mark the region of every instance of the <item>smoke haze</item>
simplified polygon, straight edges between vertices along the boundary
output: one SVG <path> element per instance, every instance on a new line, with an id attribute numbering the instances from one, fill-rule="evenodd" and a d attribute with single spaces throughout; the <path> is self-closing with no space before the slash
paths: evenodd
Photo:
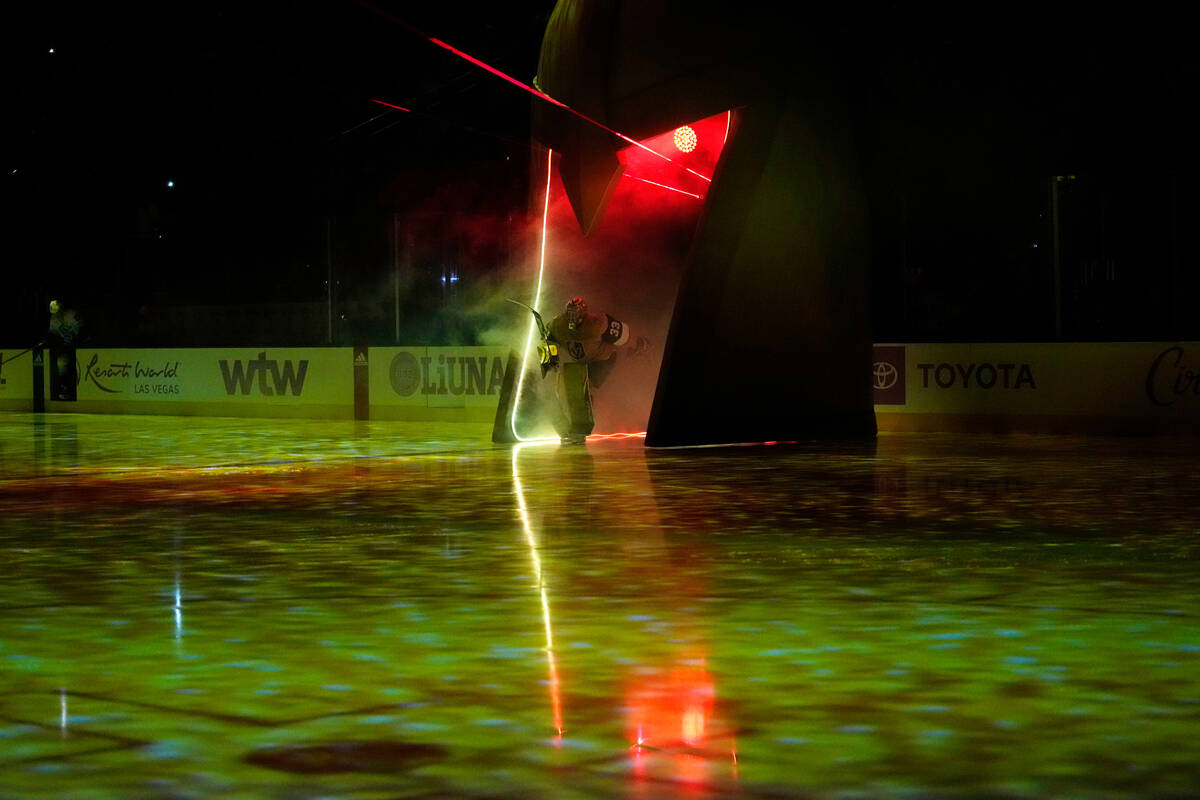
<path id="1" fill-rule="evenodd" d="M 590 237 L 583 237 L 557 174 L 557 157 L 550 178 L 550 202 L 546 220 L 545 265 L 537 307 L 548 324 L 572 297 L 583 296 L 592 312 L 610 315 L 626 324 L 631 339 L 618 353 L 616 366 L 594 393 L 595 433 L 644 432 L 648 420 L 669 325 L 687 253 L 696 232 L 707 184 L 670 162 L 631 147 L 619 154 L 628 171 L 615 189 L 604 216 Z M 427 319 L 423 335 L 429 344 L 506 346 L 520 353 L 530 332 L 531 315 L 508 299 L 534 305 L 542 243 L 542 214 L 546 182 L 544 149 L 531 151 L 530 196 L 526 215 L 499 214 L 475 190 L 458 185 L 442 187 L 406 219 L 403 232 L 398 232 L 398 272 L 408 320 Z M 544 379 L 531 360 L 522 406 L 537 410 L 528 424 L 543 433 L 555 407 L 553 373 Z M 701 143 L 690 163 L 711 174 L 720 151 L 727 115 L 697 124 Z M 670 133 L 647 143 L 665 153 L 671 146 Z M 646 337 L 651 346 L 637 357 L 632 354 L 637 337 Z M 432 298 L 426 308 L 413 298 Z"/>

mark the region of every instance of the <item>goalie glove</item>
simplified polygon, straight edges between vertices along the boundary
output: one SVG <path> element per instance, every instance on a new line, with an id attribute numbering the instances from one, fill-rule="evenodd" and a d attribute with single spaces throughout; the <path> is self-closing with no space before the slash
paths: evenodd
<path id="1" fill-rule="evenodd" d="M 558 352 L 556 343 L 538 343 L 537 348 L 540 363 L 545 366 L 550 367 L 554 367 L 558 365 Z"/>

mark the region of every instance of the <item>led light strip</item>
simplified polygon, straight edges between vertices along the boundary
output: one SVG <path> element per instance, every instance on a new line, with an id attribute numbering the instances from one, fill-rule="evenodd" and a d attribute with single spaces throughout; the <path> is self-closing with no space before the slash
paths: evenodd
<path id="1" fill-rule="evenodd" d="M 534 298 L 531 307 L 536 309 L 540 299 L 544 273 L 548 223 L 548 214 L 551 183 L 553 150 L 547 149 L 547 175 L 544 202 L 538 276 Z M 529 331 L 523 351 L 521 368 L 513 401 L 513 408 L 510 420 L 510 427 L 514 437 L 520 442 L 539 441 L 553 441 L 549 438 L 529 439 L 521 436 L 517 430 L 516 420 L 526 372 L 530 347 L 537 327 L 535 320 L 531 318 Z"/>

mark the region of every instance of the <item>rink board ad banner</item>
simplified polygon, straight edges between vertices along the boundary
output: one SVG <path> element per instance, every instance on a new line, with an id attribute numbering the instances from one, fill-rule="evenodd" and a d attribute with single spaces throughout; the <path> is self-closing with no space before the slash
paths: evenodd
<path id="1" fill-rule="evenodd" d="M 491 421 L 498 405 L 510 348 L 503 346 L 477 347 L 382 347 L 356 352 L 351 348 L 78 349 L 74 367 L 75 400 L 54 400 L 50 390 L 58 362 L 45 364 L 43 391 L 50 411 L 355 418 L 357 373 L 358 418 L 405 420 Z M 1049 429 L 1043 422 L 1085 420 L 1098 432 L 1141 429 L 1190 428 L 1200 431 L 1200 342 L 1128 343 L 877 344 L 871 370 L 877 419 L 881 430 L 954 430 L 997 419 L 1005 429 Z M 31 352 L 2 350 L 0 357 L 0 409 L 32 409 L 34 364 Z"/>
<path id="2" fill-rule="evenodd" d="M 932 344 L 875 345 L 872 372 L 877 414 L 1030 415 L 1080 416 L 1200 421 L 1200 342 L 1174 343 L 1090 343 Z"/>
<path id="3" fill-rule="evenodd" d="M 80 349 L 76 352 L 77 410 L 129 411 L 133 413 L 219 413 L 305 416 L 309 411 L 316 417 L 351 415 L 353 408 L 353 350 L 349 348 L 229 348 L 160 350 L 140 349 Z M 55 410 L 71 410 L 68 403 L 58 403 Z"/>
<path id="4" fill-rule="evenodd" d="M 428 418 L 421 409 L 444 409 L 446 418 L 490 420 L 497 406 L 509 349 L 497 346 L 472 347 L 383 347 L 370 349 L 370 398 L 373 418 Z"/>
<path id="5" fill-rule="evenodd" d="M 0 409 L 11 410 L 31 410 L 33 402 L 33 355 L 30 350 L 22 348 L 0 348 Z"/>

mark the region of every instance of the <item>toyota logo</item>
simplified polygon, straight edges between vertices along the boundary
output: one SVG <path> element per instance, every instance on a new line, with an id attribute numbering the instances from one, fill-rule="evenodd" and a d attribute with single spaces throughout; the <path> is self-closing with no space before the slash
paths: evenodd
<path id="1" fill-rule="evenodd" d="M 885 390 L 895 385 L 898 378 L 898 369 L 892 364 L 884 361 L 874 362 L 873 371 L 874 388 L 877 390 Z"/>

